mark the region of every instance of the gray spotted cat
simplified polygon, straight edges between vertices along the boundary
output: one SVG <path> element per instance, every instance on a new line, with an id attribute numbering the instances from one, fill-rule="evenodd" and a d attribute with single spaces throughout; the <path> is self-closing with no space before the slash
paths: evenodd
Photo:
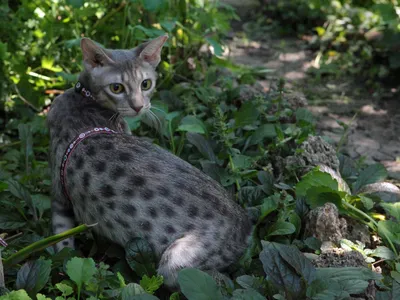
<path id="1" fill-rule="evenodd" d="M 81 41 L 84 63 L 84 68 L 74 89 L 68 90 L 54 100 L 48 115 L 48 124 L 51 139 L 50 159 L 53 195 L 52 216 L 54 233 L 59 233 L 73 227 L 76 223 L 97 224 L 93 230 L 110 240 L 123 246 L 135 236 L 147 239 L 159 259 L 158 272 L 169 286 L 175 286 L 178 270 L 187 267 L 193 267 L 208 271 L 223 270 L 243 254 L 251 231 L 251 223 L 243 209 L 228 197 L 227 192 L 219 184 L 196 168 L 165 150 L 131 134 L 122 116 L 135 116 L 146 113 L 151 108 L 150 97 L 155 88 L 156 68 L 160 61 L 160 52 L 168 36 L 162 36 L 129 50 L 111 50 L 102 48 L 86 37 Z M 57 245 L 57 249 L 74 246 L 74 241 L 70 238 Z"/>

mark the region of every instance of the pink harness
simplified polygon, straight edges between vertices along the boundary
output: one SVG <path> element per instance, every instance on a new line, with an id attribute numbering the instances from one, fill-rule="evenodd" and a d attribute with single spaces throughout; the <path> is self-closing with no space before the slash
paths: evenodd
<path id="1" fill-rule="evenodd" d="M 72 152 L 78 145 L 81 142 L 88 137 L 97 134 L 112 134 L 119 133 L 115 131 L 106 127 L 102 128 L 101 127 L 97 128 L 97 127 L 92 129 L 85 132 L 79 134 L 69 145 L 64 154 L 60 169 L 60 179 L 63 191 L 66 197 L 71 201 L 70 197 L 67 191 L 65 182 L 66 178 L 66 167 L 70 156 L 71 156 Z M 86 98 L 94 99 L 90 90 L 86 89 L 81 82 L 78 81 L 75 85 L 75 92 L 79 94 Z"/>
<path id="2" fill-rule="evenodd" d="M 117 132 L 113 130 L 106 127 L 102 128 L 96 128 L 98 127 L 79 134 L 69 145 L 64 154 L 63 157 L 60 169 L 60 178 L 63 191 L 66 197 L 71 201 L 71 199 L 67 191 L 66 186 L 65 179 L 66 181 L 66 167 L 70 157 L 73 151 L 82 141 L 90 136 L 97 134 L 116 134 Z"/>

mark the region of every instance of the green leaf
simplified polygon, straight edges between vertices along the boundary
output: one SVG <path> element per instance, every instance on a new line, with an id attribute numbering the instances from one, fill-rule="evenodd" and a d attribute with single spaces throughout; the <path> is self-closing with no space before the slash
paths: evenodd
<path id="1" fill-rule="evenodd" d="M 309 204 L 312 209 L 322 206 L 326 203 L 330 202 L 336 205 L 338 209 L 342 209 L 342 198 L 344 198 L 346 194 L 345 192 L 339 192 L 335 190 L 333 190 L 328 187 L 322 187 L 315 187 L 307 191 L 306 200 L 307 204 Z"/>
<path id="2" fill-rule="evenodd" d="M 70 286 L 66 284 L 62 283 L 57 283 L 56 286 L 56 288 L 63 294 L 61 295 L 65 297 L 71 295 L 73 292 L 73 288 Z"/>
<path id="3" fill-rule="evenodd" d="M 372 8 L 382 19 L 385 23 L 387 23 L 393 20 L 398 20 L 398 16 L 396 12 L 394 4 L 388 3 L 378 3 L 380 4 L 375 4 Z"/>
<path id="4" fill-rule="evenodd" d="M 369 166 L 361 172 L 355 183 L 353 185 L 353 190 L 355 195 L 359 190 L 359 189 L 368 184 L 369 184 L 384 180 L 387 176 L 387 171 L 383 165 L 381 164 L 375 164 Z"/>
<path id="5" fill-rule="evenodd" d="M 198 119 L 194 116 L 189 115 L 183 118 L 177 130 L 180 131 L 192 132 L 195 133 L 206 134 L 207 130 L 205 124 L 199 119 Z"/>
<path id="6" fill-rule="evenodd" d="M 33 207 L 32 200 L 31 196 L 28 190 L 21 184 L 17 181 L 12 179 L 8 179 L 10 180 L 7 180 L 8 186 L 9 191 L 16 197 L 22 200 L 24 200 L 27 205 L 32 208 Z"/>
<path id="7" fill-rule="evenodd" d="M 382 206 L 387 214 L 393 217 L 398 221 L 400 221 L 400 202 L 396 202 L 398 203 L 380 203 L 380 206 Z"/>
<path id="8" fill-rule="evenodd" d="M 297 122 L 302 121 L 312 124 L 314 123 L 314 117 L 312 113 L 308 110 L 304 108 L 298 108 L 295 113 Z"/>
<path id="9" fill-rule="evenodd" d="M 286 235 L 288 235 L 293 233 L 296 231 L 296 227 L 291 223 L 283 221 L 278 221 L 272 225 L 269 230 L 271 232 L 267 235 L 269 236 Z"/>
<path id="10" fill-rule="evenodd" d="M 19 290 L 17 291 L 13 291 L 5 295 L 1 296 L 0 295 L 0 300 L 32 300 L 32 298 L 30 298 L 25 290 Z"/>
<path id="11" fill-rule="evenodd" d="M 164 0 L 143 0 L 142 3 L 145 10 L 152 12 L 158 11 L 164 4 Z"/>
<path id="12" fill-rule="evenodd" d="M 263 124 L 255 130 L 255 132 L 251 135 L 251 139 L 250 140 L 249 145 L 255 145 L 260 143 L 265 139 L 272 139 L 276 137 L 277 135 L 275 127 L 277 125 L 273 124 Z"/>
<path id="13" fill-rule="evenodd" d="M 235 168 L 236 169 L 245 169 L 249 168 L 252 164 L 253 162 L 253 158 L 245 155 L 237 154 L 232 156 L 232 161 Z"/>
<path id="14" fill-rule="evenodd" d="M 163 277 L 159 275 L 155 276 L 152 276 L 151 278 L 146 275 L 145 274 L 141 280 L 140 279 L 140 284 L 146 292 L 150 294 L 154 294 L 155 291 L 158 290 L 163 283 Z"/>
<path id="15" fill-rule="evenodd" d="M 273 190 L 274 178 L 273 174 L 272 174 L 269 172 L 263 171 L 259 171 L 257 174 L 257 178 L 258 178 L 262 185 L 262 189 L 267 195 L 271 194 Z"/>
<path id="16" fill-rule="evenodd" d="M 230 299 L 237 300 L 265 300 L 265 296 L 263 296 L 255 290 L 250 288 L 251 289 L 237 289 L 233 291 L 232 298 Z"/>
<path id="17" fill-rule="evenodd" d="M 212 46 L 214 50 L 214 54 L 217 56 L 222 56 L 223 52 L 223 50 L 221 44 L 216 41 L 215 39 L 208 37 L 206 37 L 205 40 Z"/>
<path id="18" fill-rule="evenodd" d="M 344 292 L 347 294 L 358 294 L 364 292 L 368 285 L 368 280 L 382 280 L 382 275 L 378 274 L 367 268 L 359 267 L 330 267 L 328 268 L 317 268 L 316 275 L 318 279 L 328 281 L 334 288 L 336 294 L 339 292 Z M 334 284 L 338 284 L 339 286 L 334 286 Z"/>
<path id="19" fill-rule="evenodd" d="M 126 256 L 126 260 L 131 268 L 138 276 L 142 277 L 145 275 L 152 276 L 156 274 L 155 263 L 155 259 L 154 254 L 147 240 L 143 239 L 144 238 L 135 237 L 126 244 L 125 248 Z"/>
<path id="20" fill-rule="evenodd" d="M 21 215 L 14 213 L 7 212 L 4 212 L 0 213 L 0 229 L 6 230 L 10 230 L 24 227 L 26 225 L 26 221 L 23 219 Z"/>
<path id="21" fill-rule="evenodd" d="M 277 198 L 276 195 L 275 195 L 265 198 L 261 207 L 261 214 L 260 219 L 262 220 L 272 212 L 279 208 L 278 207 L 279 194 Z"/>
<path id="22" fill-rule="evenodd" d="M 244 126 L 253 124 L 258 118 L 259 114 L 259 112 L 256 106 L 251 102 L 245 102 L 238 111 L 234 113 L 235 125 L 238 129 Z"/>
<path id="23" fill-rule="evenodd" d="M 222 295 L 214 280 L 211 276 L 200 270 L 191 268 L 181 270 L 178 274 L 178 281 L 180 288 L 182 292 L 188 299 L 205 300 L 216 300 L 223 299 Z"/>
<path id="24" fill-rule="evenodd" d="M 296 247 L 275 243 L 261 241 L 263 248 L 262 252 L 260 254 L 260 259 L 263 265 L 264 270 L 268 278 L 275 287 L 279 290 L 285 292 L 288 297 L 294 299 L 304 299 L 304 297 L 306 282 L 311 283 L 315 278 L 315 269 L 311 263 Z"/>
<path id="25" fill-rule="evenodd" d="M 378 257 L 383 259 L 392 260 L 396 259 L 396 255 L 393 252 L 393 251 L 388 248 L 384 246 L 377 246 L 371 253 L 372 256 Z"/>
<path id="26" fill-rule="evenodd" d="M 145 292 L 143 288 L 138 284 L 134 283 L 129 283 L 129 284 L 122 288 L 121 291 L 121 299 L 124 300 L 129 300 L 138 295 L 145 294 Z"/>
<path id="27" fill-rule="evenodd" d="M 79 8 L 82 7 L 85 1 L 83 0 L 68 0 L 65 2 L 69 5 L 70 5 L 75 8 Z"/>
<path id="28" fill-rule="evenodd" d="M 190 143 L 195 146 L 200 153 L 207 159 L 213 162 L 218 162 L 218 160 L 214 152 L 210 142 L 202 135 L 195 133 L 189 132 L 186 137 L 189 142 Z"/>
<path id="29" fill-rule="evenodd" d="M 305 240 L 304 241 L 305 245 L 311 249 L 316 251 L 321 249 L 322 243 L 319 239 L 318 239 L 314 237 L 310 237 Z"/>
<path id="30" fill-rule="evenodd" d="M 351 297 L 348 293 L 342 290 L 340 285 L 336 282 L 334 282 L 322 279 L 316 279 L 308 286 L 307 291 L 307 297 L 308 297 L 314 300 L 328 300 L 345 299 Z"/>
<path id="31" fill-rule="evenodd" d="M 45 286 L 48 281 L 51 270 L 51 260 L 46 260 L 41 258 L 37 260 L 25 263 L 17 273 L 16 287 L 19 289 L 24 289 L 32 296 L 38 292 Z"/>
<path id="32" fill-rule="evenodd" d="M 381 237 L 386 239 L 387 238 L 391 240 L 391 241 L 395 243 L 400 244 L 400 225 L 398 222 L 394 222 L 390 220 L 385 220 L 387 221 L 379 221 L 378 224 L 378 233 Z"/>
<path id="33" fill-rule="evenodd" d="M 359 195 L 359 197 L 364 206 L 366 210 L 371 210 L 373 208 L 374 204 L 373 200 L 371 198 L 361 195 Z"/>
<path id="34" fill-rule="evenodd" d="M 42 294 L 38 293 L 36 296 L 36 299 L 39 300 L 51 300 L 53 299 L 49 298 Z M 59 297 L 56 297 L 56 300 L 58 300 L 57 298 Z M 64 300 L 64 298 L 61 299 Z"/>
<path id="35" fill-rule="evenodd" d="M 88 283 L 93 277 L 96 272 L 95 261 L 91 258 L 83 258 L 75 257 L 68 261 L 66 265 L 66 272 L 70 279 L 76 283 L 78 288 L 78 295 L 80 292 L 81 288 L 84 283 Z"/>
<path id="36" fill-rule="evenodd" d="M 152 295 L 148 294 L 140 294 L 142 295 L 137 295 L 132 298 L 127 298 L 122 300 L 131 300 L 129 299 L 136 300 L 158 300 L 160 299 Z"/>
<path id="37" fill-rule="evenodd" d="M 37 210 L 39 213 L 39 218 L 41 218 L 44 212 L 51 209 L 51 201 L 49 196 L 41 194 L 36 194 L 31 196 L 33 205 Z"/>
<path id="38" fill-rule="evenodd" d="M 334 191 L 338 191 L 338 185 L 337 181 L 332 178 L 330 174 L 323 172 L 319 171 L 318 169 L 314 169 L 305 175 L 301 180 L 296 186 L 296 195 L 299 196 L 306 196 L 309 189 L 312 189 L 316 187 L 326 187 Z"/>
<path id="39" fill-rule="evenodd" d="M 263 279 L 262 277 L 258 277 L 247 275 L 243 275 L 236 278 L 236 281 L 242 288 L 247 289 L 251 288 L 252 289 L 257 289 L 255 290 L 262 288 L 263 284 Z"/>

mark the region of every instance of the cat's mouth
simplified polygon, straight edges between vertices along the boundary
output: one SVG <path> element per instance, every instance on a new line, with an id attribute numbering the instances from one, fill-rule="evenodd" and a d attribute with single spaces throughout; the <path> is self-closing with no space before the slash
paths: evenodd
<path id="1" fill-rule="evenodd" d="M 151 106 L 150 104 L 143 107 L 143 108 L 138 111 L 136 111 L 132 109 L 119 109 L 118 111 L 122 116 L 127 117 L 138 117 L 136 116 L 147 114 L 150 110 Z"/>

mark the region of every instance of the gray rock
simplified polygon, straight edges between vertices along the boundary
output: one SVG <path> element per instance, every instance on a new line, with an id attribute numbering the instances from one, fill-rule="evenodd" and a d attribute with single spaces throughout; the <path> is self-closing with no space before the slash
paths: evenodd
<path id="1" fill-rule="evenodd" d="M 285 163 L 286 169 L 293 170 L 299 170 L 302 175 L 315 167 L 321 165 L 325 165 L 330 168 L 337 172 L 339 171 L 339 160 L 337 157 L 335 149 L 331 145 L 325 141 L 319 136 L 311 136 L 299 147 L 303 150 L 301 153 L 297 153 L 293 156 L 289 156 L 285 159 Z"/>

